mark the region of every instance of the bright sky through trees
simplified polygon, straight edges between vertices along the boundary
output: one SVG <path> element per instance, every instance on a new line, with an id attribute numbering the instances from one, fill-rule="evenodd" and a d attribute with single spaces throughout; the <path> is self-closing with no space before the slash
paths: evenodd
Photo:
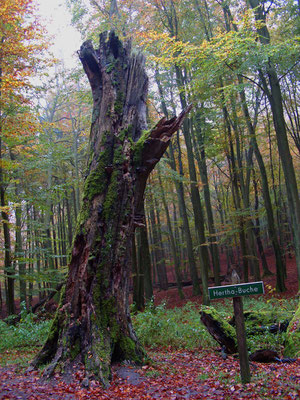
<path id="1" fill-rule="evenodd" d="M 50 35 L 53 35 L 53 45 L 51 49 L 57 59 L 62 60 L 66 67 L 73 67 L 76 62 L 76 52 L 80 47 L 82 41 L 79 33 L 71 24 L 71 16 L 63 0 L 35 0 L 39 7 L 41 17 L 46 28 Z"/>

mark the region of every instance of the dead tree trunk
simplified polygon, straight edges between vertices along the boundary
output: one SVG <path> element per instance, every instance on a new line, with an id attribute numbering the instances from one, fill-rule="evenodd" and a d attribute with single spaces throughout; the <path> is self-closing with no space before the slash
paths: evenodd
<path id="1" fill-rule="evenodd" d="M 46 375 L 51 375 L 57 367 L 61 367 L 66 374 L 79 363 L 84 363 L 87 377 L 94 377 L 107 384 L 110 377 L 110 366 L 112 361 L 129 360 L 139 363 L 143 360 L 144 353 L 132 328 L 128 305 L 128 283 L 131 270 L 131 243 L 134 226 L 140 226 L 145 223 L 142 211 L 144 192 L 148 176 L 167 148 L 172 134 L 178 129 L 188 109 L 169 120 L 163 117 L 153 129 L 146 131 L 146 101 L 148 81 L 144 68 L 144 59 L 142 55 L 131 55 L 129 43 L 124 47 L 112 31 L 109 36 L 105 33 L 100 35 L 100 47 L 96 51 L 89 40 L 81 46 L 79 56 L 91 86 L 94 104 L 90 138 L 90 148 L 88 172 L 84 186 L 83 203 L 77 223 L 77 229 L 74 240 L 66 287 L 48 338 L 43 348 L 33 362 L 33 366 L 50 363 L 45 371 Z"/>

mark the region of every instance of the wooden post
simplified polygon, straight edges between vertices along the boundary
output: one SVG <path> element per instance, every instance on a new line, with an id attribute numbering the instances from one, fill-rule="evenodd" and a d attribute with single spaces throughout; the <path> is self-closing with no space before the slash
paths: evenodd
<path id="1" fill-rule="evenodd" d="M 233 297 L 233 303 L 235 319 L 236 331 L 238 348 L 240 367 L 241 380 L 243 384 L 249 383 L 251 379 L 248 354 L 246 339 L 245 324 L 244 319 L 243 308 L 243 304 L 242 297 Z M 233 269 L 232 276 L 232 284 L 238 284 L 240 280 L 237 272 Z"/>

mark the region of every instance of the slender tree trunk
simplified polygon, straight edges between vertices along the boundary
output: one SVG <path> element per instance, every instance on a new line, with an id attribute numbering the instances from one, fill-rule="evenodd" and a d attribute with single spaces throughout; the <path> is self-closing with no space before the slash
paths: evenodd
<path id="1" fill-rule="evenodd" d="M 44 297 L 43 295 L 41 281 L 40 277 L 41 267 L 41 258 L 40 237 L 39 230 L 37 225 L 38 221 L 38 213 L 35 206 L 33 204 L 33 212 L 32 210 L 33 216 L 33 226 L 34 246 L 34 250 L 35 248 L 34 254 L 36 261 L 36 271 L 38 275 L 38 290 L 39 300 L 40 300 Z"/>
<path id="2" fill-rule="evenodd" d="M 67 244 L 66 237 L 66 229 L 65 220 L 66 222 L 64 207 L 64 202 L 60 203 L 59 204 L 60 213 L 61 217 L 60 220 L 61 234 L 62 252 L 62 256 L 61 258 L 63 267 L 67 265 L 67 253 L 66 242 Z"/>
<path id="3" fill-rule="evenodd" d="M 192 240 L 185 201 L 184 194 L 184 190 L 182 181 L 175 182 L 175 183 L 179 206 L 180 211 L 180 215 L 182 219 L 183 229 L 183 233 L 185 238 L 187 254 L 190 276 L 192 281 L 193 289 L 193 294 L 197 295 L 201 294 L 195 259 Z M 170 150 L 170 163 L 173 170 L 177 172 L 174 153 L 172 143 L 169 148 Z M 180 167 L 179 175 L 183 176 L 181 156 L 179 152 L 179 169 Z"/>
<path id="4" fill-rule="evenodd" d="M 264 200 L 266 211 L 268 226 L 269 235 L 271 240 L 275 255 L 276 265 L 276 273 L 277 281 L 276 286 L 279 291 L 284 291 L 285 289 L 283 270 L 284 271 L 283 257 L 280 246 L 278 242 L 276 229 L 275 226 L 271 200 L 269 190 L 267 175 L 263 159 L 258 146 L 254 127 L 251 121 L 250 116 L 246 102 L 245 92 L 241 90 L 240 94 L 242 102 L 242 106 L 248 129 L 250 137 L 251 137 L 250 142 L 253 148 L 260 172 L 262 187 L 262 192 Z M 270 272 L 264 271 L 268 274 Z"/>
<path id="5" fill-rule="evenodd" d="M 136 244 L 136 242 L 135 237 L 138 233 L 137 229 L 134 235 L 133 233 L 132 244 L 132 265 L 133 287 L 133 302 L 134 306 L 137 311 L 141 311 L 143 310 L 145 305 L 144 302 L 144 295 L 143 278 L 140 273 L 139 268 L 137 257 Z"/>
<path id="6" fill-rule="evenodd" d="M 11 245 L 9 225 L 9 214 L 5 211 L 7 206 L 5 196 L 5 187 L 3 166 L 2 161 L 3 157 L 2 140 L 3 132 L 2 117 L 2 113 L 1 102 L 0 104 L 0 205 L 2 209 L 1 213 L 4 238 L 4 272 L 6 276 L 5 282 L 6 304 L 8 314 L 14 314 L 15 310 L 14 297 L 14 270 L 11 258 Z M 0 101 L 2 97 L 2 66 L 1 64 L 2 60 L 0 60 Z M 1 38 L 1 42 L 3 42 L 4 38 Z"/>
<path id="7" fill-rule="evenodd" d="M 28 265 L 28 270 L 29 276 L 32 276 L 34 271 L 33 270 L 33 263 L 32 261 L 34 252 L 33 251 L 33 232 L 31 228 L 31 222 L 30 207 L 27 203 L 26 210 L 26 221 L 28 229 L 27 228 L 26 241 L 26 251 L 27 249 L 26 255 L 29 260 Z M 28 309 L 32 309 L 33 291 L 33 284 L 32 280 L 29 281 L 28 290 Z"/>
<path id="8" fill-rule="evenodd" d="M 20 294 L 20 302 L 26 302 L 26 262 L 23 260 L 24 258 L 22 235 L 21 228 L 22 230 L 22 209 L 20 205 L 15 208 L 15 220 L 16 220 L 15 224 L 16 228 L 15 233 L 15 256 L 18 261 L 19 278 Z M 16 198 L 19 199 L 20 191 L 19 185 L 17 183 L 16 190 Z"/>
<path id="9" fill-rule="evenodd" d="M 181 218 L 183 222 L 183 230 L 186 243 L 189 270 L 192 282 L 193 288 L 193 295 L 200 295 L 200 288 L 196 265 L 193 248 L 192 240 L 186 208 L 184 196 L 184 190 L 182 181 L 175 181 L 175 184 L 178 200 Z M 162 86 L 159 77 L 157 70 L 155 76 L 161 98 L 161 104 L 163 112 L 166 118 L 168 117 L 168 113 L 164 97 Z M 177 171 L 176 163 L 175 158 L 173 147 L 171 142 L 169 149 L 169 155 L 170 165 L 173 171 Z M 183 175 L 181 159 L 181 154 L 179 151 L 179 172 L 181 176 Z"/>
<path id="10" fill-rule="evenodd" d="M 168 280 L 166 262 L 166 251 L 163 240 L 162 234 L 160 214 L 159 208 L 155 197 L 153 195 L 154 204 L 154 208 L 157 224 L 157 230 L 158 244 L 157 242 L 158 249 L 160 256 L 159 255 L 160 263 L 160 268 L 159 268 L 163 277 L 164 285 L 167 291 L 168 287 Z"/>
<path id="11" fill-rule="evenodd" d="M 216 233 L 213 214 L 210 197 L 210 191 L 208 177 L 206 162 L 205 146 L 204 142 L 204 138 L 202 132 L 201 122 L 198 119 L 196 129 L 196 135 L 200 148 L 200 153 L 197 157 L 197 150 L 195 153 L 197 158 L 198 158 L 199 169 L 202 185 L 203 183 L 203 190 L 205 205 L 207 216 L 207 222 L 209 234 L 209 239 L 212 258 L 213 264 L 214 277 L 215 285 L 220 286 L 220 264 Z M 200 120 L 200 115 L 197 116 Z M 194 147 L 197 148 L 197 146 Z"/>
<path id="12" fill-rule="evenodd" d="M 272 273 L 269 269 L 264 250 L 263 244 L 261 238 L 260 221 L 257 213 L 257 215 L 255 221 L 255 230 L 257 245 L 261 260 L 262 261 L 263 275 L 264 276 L 272 275 Z M 255 209 L 256 213 L 258 212 L 258 208 L 259 202 L 258 193 L 257 182 L 255 176 L 253 178 L 253 182 L 255 197 Z"/>
<path id="13" fill-rule="evenodd" d="M 225 104 L 225 100 L 223 98 L 223 111 L 225 126 L 227 132 L 227 136 L 229 145 L 229 151 L 227 155 L 228 162 L 231 175 L 232 193 L 236 210 L 240 213 L 241 207 L 241 201 L 238 183 L 237 170 L 236 159 L 234 151 L 231 127 L 229 120 L 229 116 L 227 108 Z M 246 239 L 245 234 L 245 224 L 243 216 L 239 216 L 238 219 L 240 244 L 242 252 L 243 262 L 243 274 L 244 282 L 248 282 L 249 268 L 248 259 L 248 255 Z M 223 87 L 223 84 L 220 85 Z"/>
<path id="14" fill-rule="evenodd" d="M 153 285 L 156 285 L 158 282 L 157 275 L 156 262 L 154 248 L 153 232 L 152 227 L 151 217 L 149 214 L 147 217 L 147 224 L 149 236 L 149 245 L 150 245 L 149 249 L 150 257 L 152 268 L 152 281 Z M 152 251 L 150 251 L 150 246 L 152 249 Z"/>
<path id="15" fill-rule="evenodd" d="M 140 211 L 148 176 L 167 148 L 172 134 L 178 129 L 188 109 L 170 120 L 163 119 L 152 129 L 142 134 L 146 127 L 146 97 L 148 81 L 144 69 L 144 58 L 140 55 L 130 55 L 129 43 L 124 47 L 113 32 L 109 37 L 105 34 L 100 34 L 100 48 L 95 51 L 90 41 L 84 43 L 80 50 L 80 58 L 91 85 L 94 103 L 90 141 L 88 174 L 84 186 L 82 206 L 79 217 L 74 241 L 66 286 L 48 338 L 43 348 L 32 363 L 36 366 L 50 361 L 44 374 L 50 375 L 59 363 L 63 367 L 66 374 L 74 371 L 74 367 L 83 362 L 85 366 L 87 377 L 96 378 L 107 384 L 111 375 L 110 368 L 112 361 L 129 360 L 138 363 L 142 362 L 144 353 L 132 328 L 128 304 L 129 279 L 131 267 L 132 236 L 135 224 L 141 224 Z"/>
<path id="16" fill-rule="evenodd" d="M 209 256 L 206 244 L 205 231 L 205 227 L 203 210 L 197 183 L 197 178 L 191 139 L 191 126 L 190 122 L 187 118 L 183 124 L 183 131 L 187 152 L 190 179 L 191 197 L 195 221 L 195 226 L 198 238 L 200 259 L 201 263 L 201 276 L 203 292 L 203 304 L 209 305 L 208 286 Z M 184 78 L 181 70 L 176 65 L 175 69 L 181 104 L 183 108 L 187 105 L 183 90 L 184 90 Z"/>
<path id="17" fill-rule="evenodd" d="M 73 188 L 72 191 L 72 199 L 73 201 L 74 215 L 76 221 L 78 216 L 78 212 L 79 208 L 78 210 L 76 202 L 76 197 L 75 188 Z"/>
<path id="18" fill-rule="evenodd" d="M 177 251 L 176 244 L 173 232 L 170 215 L 162 183 L 161 177 L 160 170 L 158 170 L 158 176 L 160 188 L 161 195 L 164 208 L 167 220 L 167 224 L 169 233 L 170 242 L 172 253 L 174 263 L 175 275 L 178 291 L 179 296 L 183 299 L 184 298 L 184 294 L 182 288 L 181 276 L 180 271 L 180 264 Z"/>
<path id="19" fill-rule="evenodd" d="M 283 170 L 287 192 L 287 196 L 290 216 L 292 221 L 293 237 L 298 275 L 298 283 L 300 289 L 300 201 L 295 172 L 292 158 L 289 147 L 284 116 L 282 96 L 279 79 L 276 72 L 275 66 L 270 58 L 266 65 L 267 69 L 266 73 L 267 79 L 261 70 L 259 71 L 261 80 L 266 94 L 270 103 L 276 135 L 279 153 Z M 257 29 L 261 43 L 267 46 L 270 42 L 270 37 L 266 22 L 266 17 L 263 11 L 263 7 L 260 0 L 248 0 L 251 7 L 254 11 L 255 18 L 259 25 Z"/>
<path id="20" fill-rule="evenodd" d="M 58 258 L 57 256 L 61 254 L 61 245 L 60 240 L 57 240 L 57 232 L 59 237 L 59 222 L 57 221 L 58 223 L 55 223 L 54 218 L 55 216 L 56 218 L 55 212 L 55 208 L 52 204 L 51 214 L 50 216 L 51 228 L 49 227 L 48 233 L 47 236 L 47 242 L 49 246 L 51 243 L 51 257 L 53 265 L 57 271 L 58 267 Z M 52 237 L 53 239 L 54 240 L 49 240 L 49 235 L 51 239 Z M 52 250 L 52 242 L 53 244 L 53 253 Z M 54 256 L 54 262 L 52 258 L 52 257 Z M 47 245 L 47 249 L 49 250 L 49 248 Z M 52 229 L 52 234 L 51 236 L 51 231 Z M 49 257 L 49 252 L 48 254 L 48 259 Z M 53 271 L 50 273 L 53 274 Z M 51 262 L 50 265 L 52 266 Z M 56 230 L 57 227 L 57 231 Z"/>
<path id="21" fill-rule="evenodd" d="M 253 149 L 251 146 L 245 155 L 245 165 L 244 167 L 242 156 L 242 129 L 239 125 L 237 113 L 236 98 L 231 94 L 230 99 L 232 112 L 231 123 L 234 133 L 236 157 L 236 164 L 237 168 L 236 173 L 238 183 L 241 193 L 241 198 L 243 202 L 243 209 L 248 211 L 248 217 L 244 218 L 245 234 L 247 241 L 247 245 L 248 261 L 250 265 L 250 271 L 256 281 L 260 281 L 260 272 L 258 256 L 255 242 L 254 225 L 251 217 L 249 193 L 250 191 L 250 180 L 253 162 Z M 244 175 L 244 170 L 246 171 Z"/>
<path id="22" fill-rule="evenodd" d="M 64 200 L 64 204 L 66 208 L 67 218 L 67 230 L 68 242 L 69 248 L 71 248 L 73 235 L 73 225 L 71 211 L 70 202 L 68 197 L 67 196 Z"/>
<path id="23" fill-rule="evenodd" d="M 139 306 L 142 310 L 143 309 L 145 305 L 145 287 L 144 285 L 145 281 L 144 277 L 143 248 L 143 228 L 141 227 L 136 227 L 135 233 L 136 237 L 137 249 L 136 259 L 137 263 L 138 281 L 138 292 Z"/>
<path id="24" fill-rule="evenodd" d="M 6 305 L 8 314 L 10 315 L 15 313 L 14 294 L 14 282 L 15 280 L 14 275 L 15 273 L 12 261 L 11 254 L 11 242 L 9 224 L 9 215 L 6 211 L 7 207 L 5 196 L 5 190 L 4 175 L 2 165 L 2 125 L 0 125 L 0 204 L 2 208 L 1 214 L 2 218 L 2 222 L 4 237 L 4 271 L 6 275 Z"/>
<path id="25" fill-rule="evenodd" d="M 152 193 L 149 193 L 150 205 L 149 209 L 150 218 L 152 226 L 153 238 L 153 247 L 156 263 L 156 268 L 159 285 L 161 290 L 168 290 L 168 283 L 166 271 L 165 258 L 164 252 L 162 246 L 162 242 L 160 230 L 160 221 L 156 218 L 158 218 L 158 214 L 154 211 L 154 202 Z"/>
<path id="26" fill-rule="evenodd" d="M 80 182 L 79 174 L 79 170 L 78 149 L 78 134 L 77 130 L 74 125 L 74 118 L 72 118 L 73 142 L 73 152 L 75 172 L 74 196 L 76 208 L 76 210 L 80 210 L 80 197 L 79 180 Z"/>
<path id="27" fill-rule="evenodd" d="M 151 262 L 149 245 L 147 231 L 147 224 L 145 216 L 144 202 L 142 203 L 140 215 L 143 216 L 143 222 L 140 227 L 135 228 L 138 230 L 139 238 L 139 246 L 138 251 L 139 255 L 138 260 L 139 258 L 139 268 L 142 272 L 142 275 L 144 291 L 143 296 L 145 293 L 145 300 L 149 302 L 153 297 L 152 274 L 152 267 Z"/>

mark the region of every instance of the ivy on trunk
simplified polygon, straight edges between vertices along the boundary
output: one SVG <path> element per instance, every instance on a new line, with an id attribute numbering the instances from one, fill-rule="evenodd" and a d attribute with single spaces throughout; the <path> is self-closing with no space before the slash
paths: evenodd
<path id="1" fill-rule="evenodd" d="M 144 351 L 139 343 L 132 327 L 128 304 L 129 280 L 131 269 L 131 259 L 132 239 L 134 228 L 144 223 L 143 204 L 144 193 L 148 176 L 167 148 L 172 135 L 179 127 L 190 107 L 183 111 L 180 115 L 169 120 L 162 118 L 153 129 L 146 131 L 146 104 L 148 81 L 144 66 L 144 57 L 140 54 L 131 54 L 130 43 L 123 45 L 115 34 L 101 33 L 99 49 L 95 50 L 90 40 L 84 43 L 78 53 L 91 86 L 94 104 L 89 147 L 88 173 L 85 181 L 82 204 L 73 245 L 67 281 L 49 336 L 44 346 L 33 362 L 33 366 L 48 364 L 44 374 L 50 376 L 56 369 L 68 374 L 81 363 L 85 365 L 87 376 L 99 379 L 106 385 L 110 378 L 110 366 L 113 361 L 128 360 L 137 363 L 143 363 Z"/>

